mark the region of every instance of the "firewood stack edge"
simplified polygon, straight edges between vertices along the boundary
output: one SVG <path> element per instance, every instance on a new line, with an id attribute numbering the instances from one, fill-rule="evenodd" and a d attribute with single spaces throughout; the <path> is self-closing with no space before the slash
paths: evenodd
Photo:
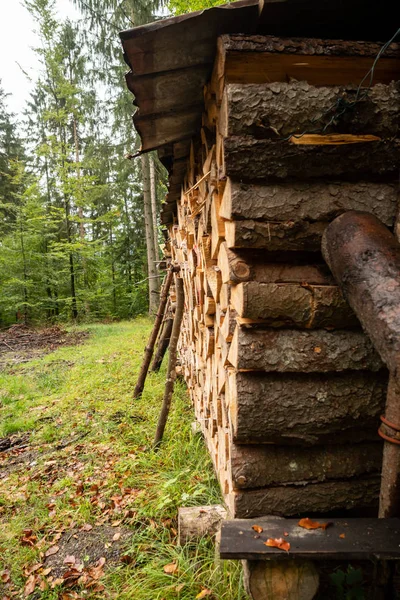
<path id="1" fill-rule="evenodd" d="M 379 50 L 379 44 L 315 40 L 286 40 L 263 36 L 221 35 L 212 77 L 204 92 L 204 115 L 198 138 L 192 141 L 189 161 L 183 167 L 186 173 L 177 211 L 171 201 L 164 206 L 164 222 L 175 220 L 168 228 L 167 257 L 180 265 L 185 289 L 185 311 L 179 346 L 184 377 L 231 516 L 242 518 L 273 514 L 285 516 L 377 507 L 383 444 L 376 432 L 385 402 L 387 373 L 324 263 L 320 251 L 321 235 L 329 222 L 347 209 L 372 212 L 392 229 L 397 215 L 399 144 L 396 137 L 399 127 L 400 86 L 398 80 L 399 52 L 395 48 L 376 68 L 372 89 L 356 88 Z"/>

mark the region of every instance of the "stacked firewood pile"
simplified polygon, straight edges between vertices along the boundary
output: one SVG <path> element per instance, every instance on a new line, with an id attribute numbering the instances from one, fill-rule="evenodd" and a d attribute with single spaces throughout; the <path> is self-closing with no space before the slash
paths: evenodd
<path id="1" fill-rule="evenodd" d="M 201 139 L 192 143 L 187 173 L 174 224 L 170 226 L 167 253 L 181 267 L 186 304 L 180 342 L 183 372 L 229 509 L 234 517 L 251 517 L 268 514 L 284 515 L 378 506 L 382 445 L 376 431 L 385 402 L 387 375 L 380 360 L 332 278 L 320 254 L 321 235 L 329 222 L 344 210 L 370 211 L 390 227 L 394 226 L 397 208 L 395 173 L 399 163 L 398 132 L 400 88 L 386 71 L 368 91 L 355 85 L 365 74 L 368 56 L 378 52 L 374 45 L 339 42 L 280 40 L 264 37 L 222 36 L 212 80 L 205 90 L 205 109 Z M 291 72 L 296 79 L 283 78 L 280 71 Z"/>

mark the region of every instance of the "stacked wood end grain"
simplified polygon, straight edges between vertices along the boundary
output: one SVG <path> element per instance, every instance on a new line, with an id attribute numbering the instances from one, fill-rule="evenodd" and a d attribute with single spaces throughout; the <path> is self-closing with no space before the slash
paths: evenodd
<path id="1" fill-rule="evenodd" d="M 400 162 L 396 138 L 399 122 L 399 84 L 384 80 L 373 86 L 370 93 L 336 124 L 334 120 L 321 137 L 294 144 L 290 133 L 311 130 L 320 116 L 341 97 L 351 102 L 357 93 L 352 81 L 344 82 L 340 43 L 336 46 L 336 76 L 333 69 L 324 85 L 324 72 L 307 71 L 308 81 L 250 82 L 238 67 L 240 53 L 249 51 L 240 36 L 222 38 L 211 84 L 205 89 L 205 111 L 201 138 L 193 143 L 184 187 L 178 206 L 176 223 L 170 227 L 172 258 L 181 264 L 187 302 L 179 347 L 185 378 L 229 509 L 234 517 L 252 517 L 264 514 L 288 515 L 376 506 L 379 492 L 382 445 L 377 430 L 385 402 L 387 375 L 380 360 L 324 264 L 320 252 L 321 235 L 329 222 L 343 211 L 355 209 L 372 212 L 392 228 L 397 210 L 396 171 Z M 276 50 L 258 35 L 254 53 L 267 70 L 268 60 L 279 63 L 280 53 L 288 60 L 284 42 Z M 318 46 L 323 59 L 323 42 Z"/>

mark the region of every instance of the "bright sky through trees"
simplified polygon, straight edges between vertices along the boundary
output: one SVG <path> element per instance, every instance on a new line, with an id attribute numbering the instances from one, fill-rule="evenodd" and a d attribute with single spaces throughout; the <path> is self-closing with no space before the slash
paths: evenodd
<path id="1" fill-rule="evenodd" d="M 0 24 L 0 78 L 4 90 L 11 95 L 6 99 L 10 110 L 15 113 L 21 113 L 33 87 L 24 73 L 22 69 L 35 81 L 39 67 L 37 57 L 32 48 L 38 45 L 38 38 L 34 31 L 35 26 L 31 16 L 23 5 L 22 0 L 3 0 Z M 74 21 L 80 15 L 70 0 L 57 0 L 56 5 L 60 19 L 69 18 Z"/>

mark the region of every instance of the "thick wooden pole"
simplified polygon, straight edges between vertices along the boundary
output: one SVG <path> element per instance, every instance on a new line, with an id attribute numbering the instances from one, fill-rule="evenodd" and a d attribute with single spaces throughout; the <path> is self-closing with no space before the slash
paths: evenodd
<path id="1" fill-rule="evenodd" d="M 177 348 L 183 315 L 184 307 L 184 290 L 182 278 L 176 277 L 176 287 L 177 303 L 170 343 L 170 349 L 166 384 L 162 407 L 157 427 L 154 443 L 154 449 L 158 448 L 162 440 L 171 404 L 172 395 L 176 376 Z"/>
<path id="2" fill-rule="evenodd" d="M 140 397 L 144 388 L 146 378 L 150 363 L 153 353 L 155 344 L 163 319 L 168 298 L 168 294 L 171 284 L 175 267 L 171 267 L 166 277 L 161 294 L 159 308 L 155 320 L 153 328 L 146 347 L 140 372 L 134 392 L 134 399 Z"/>

